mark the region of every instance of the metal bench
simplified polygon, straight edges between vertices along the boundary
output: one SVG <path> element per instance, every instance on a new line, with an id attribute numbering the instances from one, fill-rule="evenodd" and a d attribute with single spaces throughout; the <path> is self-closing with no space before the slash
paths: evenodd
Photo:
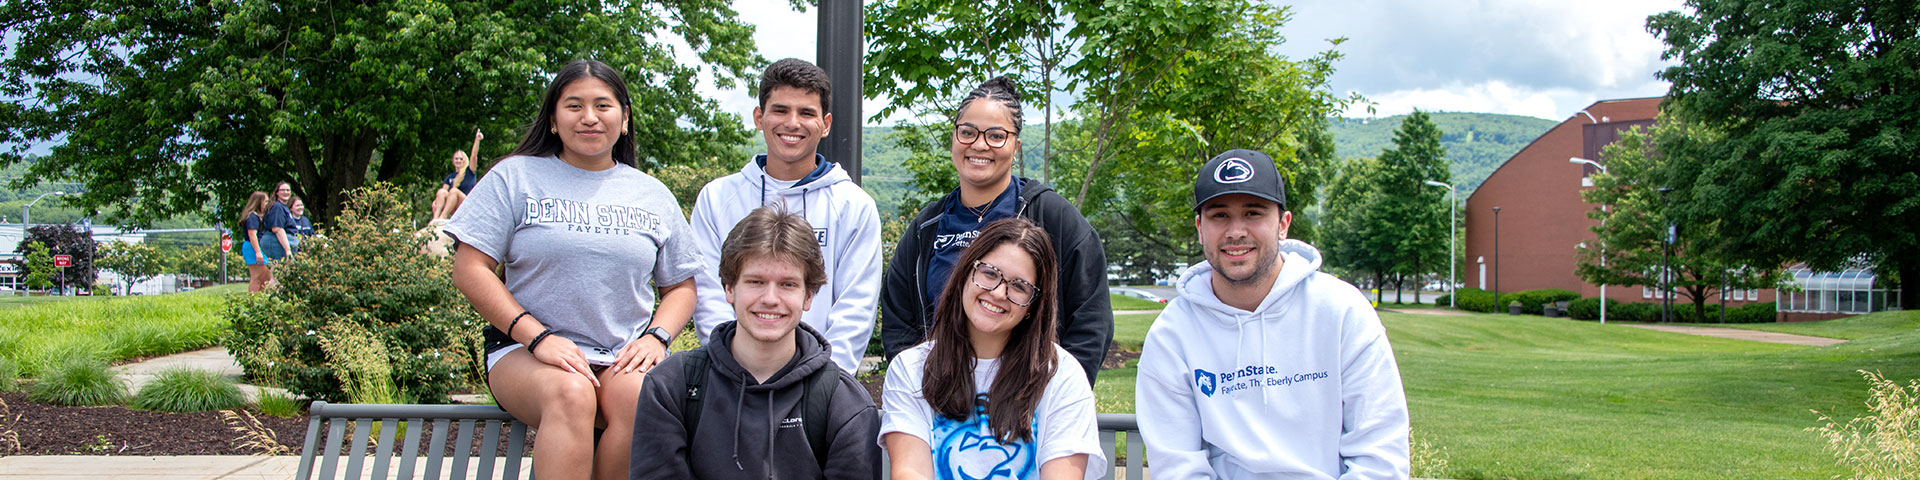
<path id="1" fill-rule="evenodd" d="M 320 455 L 319 478 L 326 479 L 497 478 L 518 479 L 526 453 L 528 427 L 497 407 L 482 405 L 422 405 L 332 404 L 316 400 L 310 408 L 308 429 L 295 479 L 306 480 L 313 478 L 315 457 Z M 1115 480 L 1115 455 L 1118 441 L 1125 440 L 1125 479 L 1134 480 L 1144 479 L 1144 443 L 1134 414 L 1098 414 L 1097 419 L 1101 446 L 1108 462 L 1088 467 L 1101 469 L 1105 480 Z M 417 477 L 414 472 L 419 455 L 420 431 L 431 419 L 432 433 L 424 472 Z M 458 426 L 451 466 L 442 477 L 443 451 L 450 427 Z M 370 470 L 362 472 L 374 421 L 383 422 Z M 397 426 L 408 425 L 396 471 L 390 471 Z M 502 469 L 494 471 L 497 446 L 504 426 L 508 444 Z M 478 453 L 472 450 L 476 422 L 482 430 Z M 473 476 L 468 475 L 469 458 L 478 460 Z M 337 469 L 339 458 L 346 457 L 344 472 Z M 350 447 L 344 456 L 341 451 L 343 442 Z M 353 432 L 346 432 L 348 423 L 353 424 Z"/>
<path id="2" fill-rule="evenodd" d="M 497 407 L 486 405 L 426 405 L 332 404 L 318 400 L 310 406 L 308 430 L 302 448 L 296 479 L 305 480 L 313 478 L 315 456 L 321 457 L 318 472 L 321 479 L 413 479 L 519 478 L 528 438 L 528 426 Z M 419 453 L 421 431 L 430 424 L 432 432 L 423 473 L 415 474 Z M 368 457 L 367 446 L 376 421 L 383 422 L 370 470 L 362 472 L 363 462 Z M 454 453 L 449 463 L 444 454 L 449 432 L 454 432 Z M 390 470 L 389 465 L 395 454 L 393 448 L 396 443 L 402 444 L 397 470 Z M 505 454 L 496 453 L 504 428 L 508 445 Z M 394 437 L 404 424 L 405 438 L 397 443 Z M 479 448 L 474 448 L 476 425 L 481 430 Z M 504 467 L 495 472 L 496 455 L 504 460 Z M 345 471 L 337 471 L 338 459 L 346 458 Z M 473 474 L 468 473 L 469 459 L 477 460 Z M 343 441 L 349 447 L 346 455 L 341 453 Z M 443 477 L 443 462 L 449 464 Z M 354 425 L 349 439 L 349 423 Z"/>

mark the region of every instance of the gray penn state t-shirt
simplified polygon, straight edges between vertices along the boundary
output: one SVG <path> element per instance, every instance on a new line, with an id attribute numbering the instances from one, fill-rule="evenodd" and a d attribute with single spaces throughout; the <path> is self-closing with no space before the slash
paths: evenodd
<path id="1" fill-rule="evenodd" d="M 505 285 L 514 298 L 541 322 L 582 347 L 601 347 L 617 351 L 649 325 L 656 297 L 655 286 L 671 286 L 689 279 L 704 266 L 688 226 L 672 193 L 658 180 L 624 164 L 602 171 L 584 171 L 554 157 L 515 156 L 504 159 L 487 172 L 443 229 L 448 235 L 479 250 L 505 265 Z"/>

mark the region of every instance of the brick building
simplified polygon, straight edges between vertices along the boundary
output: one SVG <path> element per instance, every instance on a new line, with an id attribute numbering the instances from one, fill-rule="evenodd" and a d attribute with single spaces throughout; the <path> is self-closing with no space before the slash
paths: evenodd
<path id="1" fill-rule="evenodd" d="M 1586 176 L 1597 171 L 1593 166 L 1570 163 L 1569 158 L 1600 159 L 1600 149 L 1620 138 L 1620 133 L 1636 126 L 1650 128 L 1663 98 L 1601 100 L 1546 132 L 1497 168 L 1466 201 L 1463 282 L 1469 287 L 1509 292 L 1548 288 L 1571 290 L 1585 297 L 1599 297 L 1601 287 L 1584 282 L 1574 274 L 1579 245 L 1597 248 L 1597 236 L 1590 230 L 1600 222 L 1585 215 L 1594 207 L 1583 200 L 1579 193 L 1590 185 Z M 1659 302 L 1658 292 L 1651 288 L 1614 286 L 1608 289 L 1607 296 L 1619 302 Z M 1755 301 L 1775 301 L 1776 295 L 1772 289 L 1733 292 L 1726 301 L 1729 308 Z M 1498 253 L 1495 244 L 1495 207 L 1498 207 Z M 1676 303 L 1688 300 L 1677 296 Z"/>

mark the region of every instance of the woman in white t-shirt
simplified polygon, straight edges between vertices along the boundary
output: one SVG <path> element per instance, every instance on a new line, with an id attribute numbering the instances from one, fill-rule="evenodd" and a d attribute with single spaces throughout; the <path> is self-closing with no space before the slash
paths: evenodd
<path id="1" fill-rule="evenodd" d="M 544 479 L 626 478 L 628 471 L 638 395 L 645 372 L 667 356 L 669 343 L 690 318 L 696 300 L 693 276 L 703 267 L 687 224 L 671 192 L 661 182 L 635 169 L 636 150 L 630 124 L 632 103 L 625 84 L 612 67 L 597 61 L 575 61 L 562 68 L 548 87 L 539 114 L 518 147 L 481 179 L 444 229 L 457 242 L 452 280 L 486 321 L 487 383 L 499 405 L 517 418 L 539 429 L 532 455 L 535 474 Z M 496 266 L 505 266 L 505 280 L 493 273 Z M 605 428 L 596 443 L 595 427 Z"/>
<path id="2" fill-rule="evenodd" d="M 1047 232 L 1021 217 L 991 222 L 962 254 L 940 294 L 928 340 L 897 355 L 889 369 L 883 396 L 884 417 L 879 440 L 887 452 L 894 479 L 956 479 L 961 478 L 1074 479 L 1102 477 L 1088 466 L 1106 464 L 1098 441 L 1094 397 L 1078 362 L 1055 342 L 1058 272 Z"/>

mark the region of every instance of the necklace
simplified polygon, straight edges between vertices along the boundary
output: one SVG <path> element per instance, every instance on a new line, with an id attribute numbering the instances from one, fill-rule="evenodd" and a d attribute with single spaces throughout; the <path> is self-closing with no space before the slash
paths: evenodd
<path id="1" fill-rule="evenodd" d="M 994 202 L 990 201 L 978 208 L 967 206 L 963 204 L 961 205 L 971 213 L 976 215 L 976 222 L 980 222 L 984 221 L 984 215 L 989 209 Z"/>

